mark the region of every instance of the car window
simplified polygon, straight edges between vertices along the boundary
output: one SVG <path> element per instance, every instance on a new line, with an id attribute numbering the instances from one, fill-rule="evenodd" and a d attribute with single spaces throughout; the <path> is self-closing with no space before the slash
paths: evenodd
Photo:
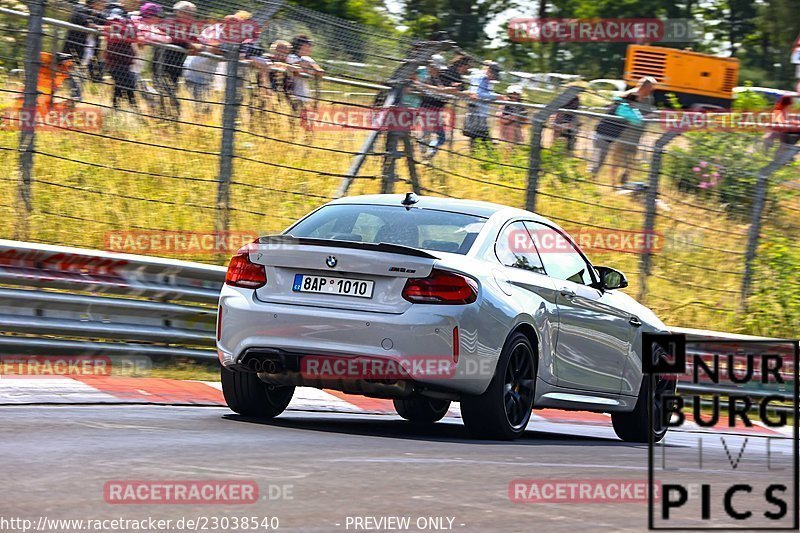
<path id="1" fill-rule="evenodd" d="M 525 224 L 536 245 L 546 272 L 548 276 L 558 279 L 565 280 L 584 285 L 592 285 L 593 279 L 590 270 L 590 266 L 581 254 L 564 234 L 553 228 L 537 222 L 526 222 Z"/>
<path id="2" fill-rule="evenodd" d="M 512 223 L 505 227 L 498 237 L 495 246 L 495 253 L 500 262 L 506 266 L 532 271 L 541 274 L 545 274 L 545 270 L 530 234 L 522 221 Z"/>
<path id="3" fill-rule="evenodd" d="M 401 206 L 346 204 L 334 204 L 323 207 L 297 223 L 287 233 L 296 237 L 304 237 L 370 243 L 387 243 L 435 251 L 466 254 L 485 223 L 485 218 L 467 214 L 419 208 L 407 209 Z"/>

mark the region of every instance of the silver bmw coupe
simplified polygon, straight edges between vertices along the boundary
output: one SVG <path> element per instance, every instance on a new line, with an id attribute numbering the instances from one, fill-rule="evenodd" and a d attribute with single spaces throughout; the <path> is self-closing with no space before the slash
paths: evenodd
<path id="1" fill-rule="evenodd" d="M 610 413 L 617 436 L 631 442 L 659 441 L 666 433 L 660 396 L 676 386 L 669 378 L 646 380 L 642 371 L 642 332 L 668 332 L 653 312 L 619 290 L 628 286 L 624 274 L 612 268 L 593 265 L 564 230 L 545 218 L 528 211 L 485 202 L 408 195 L 355 196 L 332 201 L 299 220 L 280 235 L 262 237 L 239 251 L 231 260 L 219 302 L 217 344 L 224 397 L 230 409 L 245 416 L 272 418 L 286 410 L 296 386 L 318 387 L 392 400 L 399 415 L 414 423 L 436 423 L 457 401 L 467 433 L 480 438 L 513 439 L 523 434 L 535 407 Z"/>

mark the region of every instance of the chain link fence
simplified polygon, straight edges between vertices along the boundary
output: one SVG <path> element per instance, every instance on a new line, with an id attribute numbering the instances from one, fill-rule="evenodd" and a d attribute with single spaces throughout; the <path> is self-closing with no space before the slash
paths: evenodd
<path id="1" fill-rule="evenodd" d="M 628 273 L 630 292 L 656 311 L 667 323 L 752 333 L 794 336 L 800 323 L 800 282 L 797 278 L 800 179 L 792 145 L 764 138 L 764 132 L 684 131 L 667 125 L 662 112 L 642 102 L 636 105 L 642 120 L 617 128 L 614 93 L 590 90 L 584 85 L 544 87 L 506 72 L 493 81 L 494 69 L 447 41 L 415 42 L 279 1 L 197 3 L 195 18 L 211 26 L 235 19 L 253 21 L 260 31 L 254 39 L 228 42 L 161 38 L 137 16 L 92 15 L 66 3 L 29 2 L 24 9 L 0 7 L 0 91 L 4 108 L 0 155 L 5 173 L 0 179 L 0 237 L 148 254 L 222 264 L 237 246 L 261 234 L 278 232 L 314 208 L 340 195 L 410 191 L 445 197 L 479 199 L 535 210 L 570 231 L 595 264 L 612 266 Z M 136 39 L 116 41 L 108 27 L 135 28 Z M 157 21 L 174 20 L 175 14 L 164 10 Z M 301 50 L 304 35 L 314 44 Z M 44 119 L 30 121 L 26 111 Z"/>

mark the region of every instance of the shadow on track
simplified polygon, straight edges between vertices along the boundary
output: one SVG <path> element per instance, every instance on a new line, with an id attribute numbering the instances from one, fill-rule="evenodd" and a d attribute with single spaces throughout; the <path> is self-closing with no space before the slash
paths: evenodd
<path id="1" fill-rule="evenodd" d="M 585 446 L 589 447 L 604 446 L 636 448 L 646 448 L 647 444 L 630 444 L 614 439 L 582 435 L 563 434 L 535 431 L 533 424 L 520 439 L 513 441 L 483 440 L 472 439 L 467 436 L 464 427 L 458 422 L 444 422 L 428 425 L 421 425 L 395 419 L 377 420 L 373 418 L 338 415 L 335 419 L 329 416 L 311 417 L 297 417 L 290 414 L 285 414 L 276 419 L 266 420 L 232 414 L 222 416 L 225 419 L 238 422 L 284 428 L 373 437 L 439 442 L 466 443 L 477 445 L 526 446 L 547 445 L 572 446 Z"/>

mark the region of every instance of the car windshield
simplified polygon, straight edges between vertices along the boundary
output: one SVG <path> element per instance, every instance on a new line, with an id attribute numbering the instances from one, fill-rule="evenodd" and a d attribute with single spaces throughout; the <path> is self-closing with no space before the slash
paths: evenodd
<path id="1" fill-rule="evenodd" d="M 485 219 L 474 215 L 418 208 L 407 209 L 401 206 L 362 205 L 354 204 L 334 204 L 323 207 L 299 222 L 286 233 L 293 236 L 370 243 L 386 243 L 428 250 L 462 254 L 466 254 L 483 226 Z"/>

